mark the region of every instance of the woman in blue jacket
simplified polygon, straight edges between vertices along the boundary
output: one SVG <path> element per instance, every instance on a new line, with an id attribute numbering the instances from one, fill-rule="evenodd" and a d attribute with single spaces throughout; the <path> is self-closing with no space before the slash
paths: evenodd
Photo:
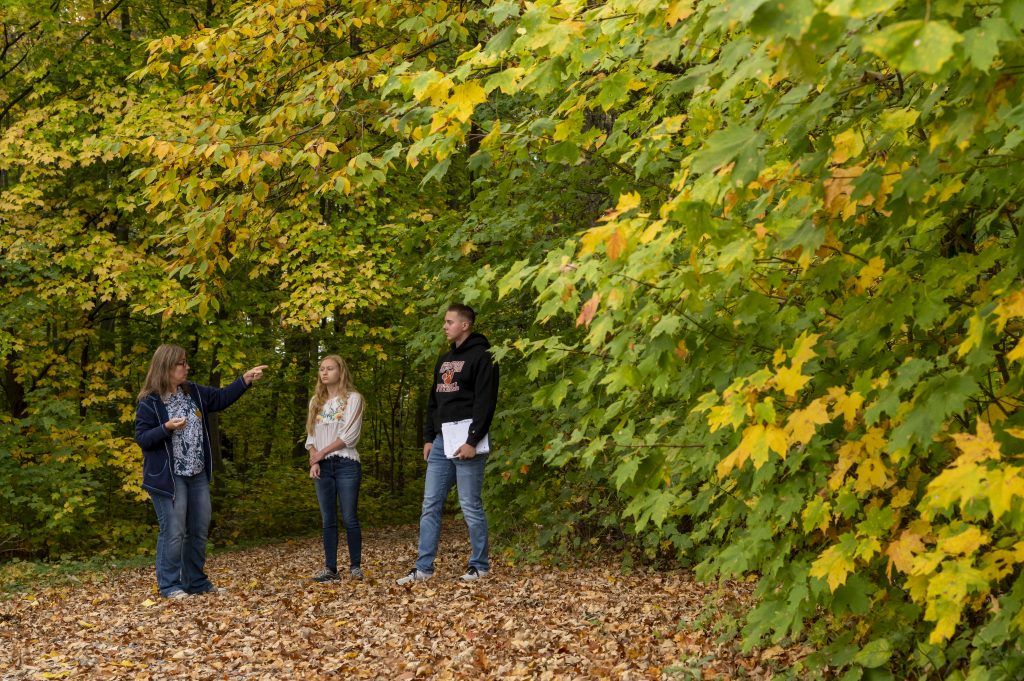
<path id="1" fill-rule="evenodd" d="M 236 401 L 254 381 L 259 380 L 266 365 L 253 367 L 225 388 L 201 386 L 187 380 L 189 367 L 184 348 L 164 343 L 155 351 L 142 389 L 139 393 L 135 424 L 136 440 L 143 452 L 143 488 L 148 491 L 153 502 L 159 525 L 156 559 L 157 584 L 161 595 L 170 599 L 217 590 L 204 572 L 207 536 L 211 515 L 209 486 L 212 476 L 212 457 L 210 443 L 208 415 L 226 408 Z"/>

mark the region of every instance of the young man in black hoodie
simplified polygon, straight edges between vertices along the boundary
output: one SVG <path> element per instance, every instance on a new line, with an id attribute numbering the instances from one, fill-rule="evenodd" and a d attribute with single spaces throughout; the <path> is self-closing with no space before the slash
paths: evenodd
<path id="1" fill-rule="evenodd" d="M 488 544 L 488 528 L 481 497 L 484 469 L 490 447 L 488 433 L 496 407 L 499 373 L 489 350 L 490 344 L 484 336 L 472 331 L 476 316 L 471 307 L 457 303 L 449 306 L 444 318 L 444 332 L 452 350 L 439 358 L 434 370 L 434 382 L 429 398 L 425 425 L 423 454 L 427 467 L 420 525 L 418 557 L 414 568 L 396 582 L 406 584 L 432 578 L 440 534 L 442 508 L 452 485 L 457 485 L 459 501 L 469 532 L 471 551 L 467 572 L 460 578 L 465 581 L 476 581 L 489 573 Z"/>

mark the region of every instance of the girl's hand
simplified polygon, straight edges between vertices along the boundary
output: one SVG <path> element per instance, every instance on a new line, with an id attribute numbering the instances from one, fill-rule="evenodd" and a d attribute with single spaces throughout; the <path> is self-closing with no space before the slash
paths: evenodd
<path id="1" fill-rule="evenodd" d="M 311 466 L 318 463 L 324 458 L 314 446 L 309 449 L 309 465 Z"/>
<path id="2" fill-rule="evenodd" d="M 320 479 L 320 467 L 319 463 L 314 463 L 310 468 L 309 478 L 316 480 Z"/>

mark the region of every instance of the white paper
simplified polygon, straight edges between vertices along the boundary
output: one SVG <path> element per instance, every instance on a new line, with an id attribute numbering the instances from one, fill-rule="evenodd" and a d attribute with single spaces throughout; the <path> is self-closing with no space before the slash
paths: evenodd
<path id="1" fill-rule="evenodd" d="M 467 419 L 459 421 L 442 423 L 442 435 L 445 456 L 450 459 L 455 458 L 456 452 L 461 445 L 466 443 L 472 419 Z M 476 445 L 476 452 L 479 454 L 489 453 L 490 449 L 489 440 L 489 434 L 485 434 L 484 438 Z"/>

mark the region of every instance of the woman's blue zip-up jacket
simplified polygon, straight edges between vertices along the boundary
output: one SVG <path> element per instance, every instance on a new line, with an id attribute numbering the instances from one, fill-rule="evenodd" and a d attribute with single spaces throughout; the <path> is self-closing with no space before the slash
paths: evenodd
<path id="1" fill-rule="evenodd" d="M 150 394 L 138 403 L 135 424 L 135 438 L 143 452 L 143 488 L 150 492 L 174 498 L 174 485 L 172 475 L 172 433 L 163 426 L 169 419 L 165 405 L 158 395 Z M 250 386 L 240 377 L 225 388 L 216 388 L 185 382 L 184 387 L 200 410 L 203 426 L 204 469 L 208 480 L 212 480 L 212 457 L 209 433 L 208 415 L 226 408 L 235 402 Z"/>

